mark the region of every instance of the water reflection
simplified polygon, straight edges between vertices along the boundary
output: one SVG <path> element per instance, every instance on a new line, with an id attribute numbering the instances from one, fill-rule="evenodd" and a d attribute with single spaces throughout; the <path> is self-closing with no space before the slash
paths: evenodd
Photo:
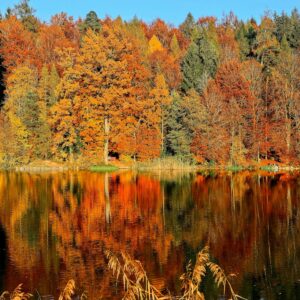
<path id="1" fill-rule="evenodd" d="M 105 298 L 117 299 L 116 288 L 112 287 L 112 280 L 106 271 L 103 250 L 108 248 L 116 252 L 126 250 L 131 255 L 141 260 L 152 282 L 160 289 L 167 287 L 176 294 L 180 291 L 179 276 L 183 271 L 186 263 L 206 244 L 210 245 L 212 256 L 228 273 L 235 273 L 234 286 L 238 293 L 249 299 L 300 299 L 299 268 L 300 264 L 299 211 L 300 178 L 298 174 L 242 173 L 189 174 L 167 173 L 143 173 L 125 172 L 106 174 L 86 172 L 73 172 L 36 174 L 5 172 L 0 174 L 0 289 L 12 289 L 22 281 L 26 288 L 44 295 L 57 295 L 68 279 L 72 278 L 86 290 L 91 299 L 99 299 L 101 295 Z M 205 283 L 205 291 L 209 299 L 214 299 L 219 295 L 209 279 Z"/>

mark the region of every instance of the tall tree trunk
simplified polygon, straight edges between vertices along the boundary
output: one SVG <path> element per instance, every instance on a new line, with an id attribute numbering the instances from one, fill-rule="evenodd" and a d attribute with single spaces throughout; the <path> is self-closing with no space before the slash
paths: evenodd
<path id="1" fill-rule="evenodd" d="M 104 158 L 103 156 L 104 164 L 107 165 L 108 163 L 109 145 L 109 133 L 110 129 L 108 117 L 106 115 L 104 118 Z"/>
<path id="2" fill-rule="evenodd" d="M 287 122 L 287 129 L 286 144 L 287 148 L 288 164 L 290 161 L 290 156 L 291 140 L 291 121 L 288 117 Z"/>
<path id="3" fill-rule="evenodd" d="M 267 147 L 268 134 L 267 131 L 268 122 L 267 118 L 268 114 L 268 78 L 267 76 L 265 88 L 266 93 L 265 98 L 265 138 L 264 136 L 265 140 L 265 148 L 266 146 Z M 266 155 L 266 159 L 268 159 L 268 149 L 266 148 Z"/>
<path id="4" fill-rule="evenodd" d="M 162 115 L 161 130 L 161 155 L 165 154 L 164 153 L 164 119 Z"/>
<path id="5" fill-rule="evenodd" d="M 257 162 L 261 161 L 260 160 L 260 153 L 259 149 L 260 147 L 260 143 L 258 135 L 257 124 L 257 117 L 255 105 L 254 100 L 252 100 L 252 116 L 253 120 L 252 124 L 253 128 L 252 136 L 253 140 L 253 152 L 254 158 L 256 153 Z"/>
<path id="6" fill-rule="evenodd" d="M 240 124 L 239 126 L 239 157 L 240 161 L 243 161 L 243 154 L 242 152 L 243 148 L 242 133 L 242 129 Z"/>
<path id="7" fill-rule="evenodd" d="M 230 156 L 231 166 L 235 165 L 234 164 L 234 126 L 232 126 L 231 131 L 231 143 Z"/>
<path id="8" fill-rule="evenodd" d="M 69 149 L 69 159 L 71 164 L 73 164 L 74 160 L 73 149 L 72 145 Z"/>

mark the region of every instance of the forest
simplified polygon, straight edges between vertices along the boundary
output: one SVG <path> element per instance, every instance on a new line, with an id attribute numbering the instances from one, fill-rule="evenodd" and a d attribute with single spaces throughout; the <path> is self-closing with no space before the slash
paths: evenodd
<path id="1" fill-rule="evenodd" d="M 185 161 L 205 165 L 255 166 L 269 162 L 294 166 L 300 165 L 300 15 L 297 9 L 279 14 L 266 12 L 259 21 L 253 19 L 239 20 L 232 12 L 219 20 L 212 16 L 195 19 L 190 12 L 180 26 L 176 27 L 158 19 L 149 24 L 137 18 L 127 21 L 109 18 L 99 19 L 96 12 L 90 11 L 85 18 L 76 20 L 65 13 L 54 15 L 49 23 L 39 20 L 28 0 L 24 0 L 0 15 L 0 167 L 10 167 L 27 164 L 39 160 L 46 160 L 69 163 L 107 164 L 111 158 L 126 162 L 147 161 L 171 156 Z"/>

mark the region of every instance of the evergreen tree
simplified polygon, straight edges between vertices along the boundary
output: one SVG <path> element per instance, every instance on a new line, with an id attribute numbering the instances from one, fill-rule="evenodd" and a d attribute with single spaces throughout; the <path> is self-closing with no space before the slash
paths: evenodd
<path id="1" fill-rule="evenodd" d="M 99 19 L 95 11 L 90 11 L 86 16 L 86 17 L 83 23 L 81 24 L 80 29 L 85 32 L 87 32 L 88 29 L 90 29 L 96 32 L 98 32 L 101 30 L 101 26 L 99 22 Z"/>
<path id="2" fill-rule="evenodd" d="M 205 88 L 208 78 L 214 76 L 216 72 L 218 64 L 218 51 L 216 46 L 214 42 L 203 32 L 199 33 L 197 38 L 195 38 L 189 47 L 185 57 L 184 58 L 182 64 L 182 72 L 183 78 L 181 87 L 184 93 L 187 93 L 189 89 L 194 89 L 198 92 L 200 92 Z"/>
<path id="3" fill-rule="evenodd" d="M 194 18 L 192 14 L 190 13 L 189 12 L 184 22 L 180 25 L 180 29 L 186 38 L 190 39 L 192 35 L 192 33 L 195 27 L 196 27 L 196 23 Z"/>
<path id="4" fill-rule="evenodd" d="M 276 12 L 274 16 L 275 26 L 275 36 L 276 36 L 278 41 L 281 42 L 282 39 L 284 35 L 290 37 L 291 35 L 292 30 L 292 26 L 291 21 L 289 17 L 286 13 L 282 13 L 281 15 L 277 15 Z"/>
<path id="5" fill-rule="evenodd" d="M 296 49 L 298 49 L 300 45 L 300 15 L 297 9 L 294 9 L 291 14 L 291 22 L 293 27 L 292 34 L 292 35 L 289 40 L 290 46 Z"/>
<path id="6" fill-rule="evenodd" d="M 183 106 L 183 101 L 179 94 L 175 92 L 173 95 L 172 103 L 170 105 L 166 121 L 166 149 L 167 153 L 185 159 L 191 159 L 190 149 L 190 145 L 191 141 L 187 132 L 187 128 L 184 125 L 183 121 L 185 113 Z"/>
<path id="7" fill-rule="evenodd" d="M 45 135 L 45 131 L 44 129 L 47 123 L 45 119 L 41 118 L 41 108 L 39 104 L 39 100 L 38 95 L 36 90 L 30 90 L 25 96 L 23 100 L 24 104 L 24 108 L 23 112 L 22 121 L 28 133 L 28 137 L 29 151 L 30 158 L 34 159 L 39 158 L 43 158 L 47 157 L 46 153 L 50 150 L 44 147 L 51 141 L 51 136 Z"/>
<path id="8" fill-rule="evenodd" d="M 236 40 L 238 41 L 240 50 L 240 55 L 242 59 L 244 59 L 249 56 L 250 52 L 250 48 L 249 41 L 247 37 L 247 30 L 245 24 L 242 22 L 241 22 L 238 27 L 236 31 Z"/>
<path id="9" fill-rule="evenodd" d="M 297 48 L 300 44 L 300 16 L 297 10 L 295 9 L 292 13 L 290 17 L 285 13 L 282 13 L 280 16 L 276 14 L 274 15 L 275 29 L 275 35 L 280 43 L 284 37 L 285 37 L 288 43 L 291 48 Z"/>
<path id="10" fill-rule="evenodd" d="M 288 53 L 292 52 L 291 51 L 290 45 L 286 37 L 286 35 L 282 35 L 284 36 L 282 37 L 280 45 L 281 51 L 283 51 L 288 54 Z"/>
<path id="11" fill-rule="evenodd" d="M 256 41 L 257 33 L 252 24 L 250 22 L 247 27 L 248 27 L 247 30 L 246 37 L 248 41 L 250 53 L 249 52 L 250 56 L 253 56 L 253 50 L 255 46 Z"/>
<path id="12" fill-rule="evenodd" d="M 5 19 L 6 19 L 10 18 L 13 14 L 12 9 L 8 7 L 6 10 L 5 15 Z"/>
<path id="13" fill-rule="evenodd" d="M 22 0 L 19 4 L 15 5 L 14 10 L 13 8 L 12 12 L 17 18 L 21 20 L 26 29 L 33 32 L 37 32 L 39 24 L 37 23 L 39 23 L 37 19 L 34 15 L 35 11 L 29 4 L 29 0 Z"/>
<path id="14" fill-rule="evenodd" d="M 273 21 L 267 17 L 263 17 L 259 30 L 256 37 L 256 41 L 254 51 L 258 59 L 264 67 L 265 74 L 270 75 L 273 67 L 277 65 L 278 59 L 278 55 L 280 51 L 280 46 L 278 41 L 275 36 L 273 31 L 274 27 Z"/>

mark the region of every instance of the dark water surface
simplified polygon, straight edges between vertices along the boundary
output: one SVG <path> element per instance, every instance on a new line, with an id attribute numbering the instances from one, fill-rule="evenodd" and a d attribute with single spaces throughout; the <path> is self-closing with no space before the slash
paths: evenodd
<path id="1" fill-rule="evenodd" d="M 300 299 L 300 176 L 296 174 L 252 173 L 248 172 L 234 173 L 189 174 L 171 173 L 141 173 L 125 172 L 105 174 L 88 172 L 43 173 L 39 174 L 1 172 L 0 177 L 0 291 L 13 289 L 22 282 L 25 289 L 37 294 L 58 296 L 59 292 L 71 277 L 92 299 L 118 299 L 116 288 L 111 286 L 111 278 L 106 266 L 103 250 L 110 249 L 115 252 L 125 251 L 142 262 L 153 284 L 160 289 L 167 288 L 175 294 L 180 292 L 179 276 L 190 259 L 194 260 L 196 254 L 204 245 L 209 244 L 212 258 L 229 273 L 238 274 L 233 280 L 234 289 L 241 295 L 249 299 Z M 205 299 L 217 299 L 219 295 L 209 276 L 204 283 Z"/>

